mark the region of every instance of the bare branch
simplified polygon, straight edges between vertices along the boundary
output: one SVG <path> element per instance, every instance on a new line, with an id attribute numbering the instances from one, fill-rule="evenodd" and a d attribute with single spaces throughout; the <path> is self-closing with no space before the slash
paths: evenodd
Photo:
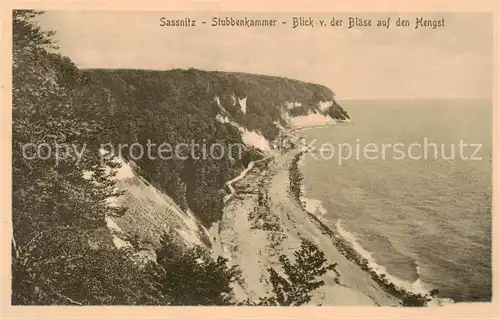
<path id="1" fill-rule="evenodd" d="M 19 248 L 23 249 L 26 248 L 36 240 L 42 236 L 46 231 L 43 231 L 37 234 L 30 240 L 24 245 L 21 247 Z"/>
<path id="2" fill-rule="evenodd" d="M 17 247 L 16 241 L 14 237 L 12 237 L 12 241 L 14 252 L 15 250 L 15 255 L 16 259 L 19 258 L 19 251 Z"/>
<path id="3" fill-rule="evenodd" d="M 83 306 L 83 304 L 72 299 L 59 293 L 54 293 L 58 296 L 65 299 L 71 303 L 76 305 Z"/>

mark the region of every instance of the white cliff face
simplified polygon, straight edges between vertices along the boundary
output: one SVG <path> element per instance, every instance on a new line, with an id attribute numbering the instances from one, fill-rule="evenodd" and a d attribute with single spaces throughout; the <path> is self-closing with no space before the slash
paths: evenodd
<path id="1" fill-rule="evenodd" d="M 245 145 L 249 146 L 254 147 L 262 151 L 267 151 L 271 149 L 269 141 L 259 132 L 250 130 L 244 127 L 232 119 L 231 118 L 228 112 L 220 103 L 220 100 L 216 95 L 215 100 L 221 111 L 220 113 L 215 116 L 216 120 L 222 123 L 231 125 L 238 129 L 241 133 L 242 140 Z M 247 108 L 246 103 L 247 99 L 246 97 L 242 99 L 238 99 L 238 102 L 243 113 L 246 114 Z M 232 95 L 235 99 L 234 95 Z"/>
<path id="2" fill-rule="evenodd" d="M 297 101 L 287 101 L 282 107 L 282 112 L 281 117 L 288 127 L 295 129 L 313 126 L 335 125 L 339 122 L 328 115 L 323 114 L 333 106 L 333 100 L 328 100 L 326 101 L 320 101 L 317 106 L 318 111 L 312 112 L 306 115 L 296 116 L 290 116 L 288 110 L 303 106 L 301 102 Z M 267 151 L 271 149 L 271 143 L 259 132 L 249 130 L 233 120 L 225 108 L 221 105 L 219 97 L 215 95 L 215 100 L 221 111 L 216 117 L 219 122 L 232 125 L 238 129 L 242 134 L 242 140 L 247 146 L 251 146 L 263 151 Z M 247 111 L 246 97 L 242 99 L 238 98 L 233 94 L 231 98 L 234 104 L 238 104 L 241 110 L 245 115 Z M 279 122 L 275 122 L 276 127 L 283 131 L 284 127 Z M 340 122 L 349 122 L 347 120 Z"/>
<path id="3" fill-rule="evenodd" d="M 127 248 L 132 248 L 131 243 L 126 239 L 138 234 L 141 239 L 152 246 L 158 244 L 160 236 L 165 232 L 174 231 L 183 241 L 188 246 L 203 245 L 202 235 L 205 234 L 208 238 L 208 231 L 201 225 L 190 210 L 184 211 L 168 196 L 138 175 L 134 169 L 134 163 L 126 161 L 122 158 L 116 157 L 113 161 L 120 163 L 121 167 L 116 170 L 116 174 L 110 178 L 116 182 L 116 191 L 124 191 L 124 195 L 105 198 L 105 203 L 110 207 L 127 207 L 128 209 L 122 217 L 106 216 L 106 223 L 107 227 L 112 237 L 116 249 Z M 89 172 L 83 172 L 84 178 L 91 179 L 93 175 Z M 101 150 L 101 154 L 107 154 L 106 150 Z M 107 168 L 107 173 L 111 173 L 111 168 Z"/>
<path id="4" fill-rule="evenodd" d="M 310 113 L 310 114 L 293 117 L 286 113 L 282 115 L 283 120 L 293 129 L 315 126 L 330 125 L 336 125 L 337 121 L 329 116 L 330 115 L 325 115 L 318 112 Z"/>
<path id="5" fill-rule="evenodd" d="M 326 101 L 320 101 L 317 106 L 318 110 L 313 112 L 311 110 L 308 115 L 291 116 L 288 111 L 296 107 L 300 107 L 303 105 L 299 102 L 286 102 L 282 109 L 281 118 L 287 125 L 293 129 L 309 127 L 316 126 L 331 125 L 335 125 L 339 122 L 349 122 L 349 120 L 337 120 L 326 114 L 322 114 L 327 112 L 333 105 L 333 100 L 328 100 Z M 276 124 L 279 129 L 283 126 Z"/>
<path id="6" fill-rule="evenodd" d="M 243 143 L 248 146 L 254 147 L 262 151 L 266 151 L 270 150 L 270 144 L 268 140 L 259 132 L 249 130 L 234 121 L 227 116 L 224 116 L 220 114 L 217 114 L 216 118 L 219 122 L 232 125 L 240 131 Z"/>
<path id="7" fill-rule="evenodd" d="M 238 104 L 243 114 L 246 114 L 247 110 L 247 97 L 241 98 L 237 98 L 235 94 L 234 93 L 230 96 L 233 105 L 234 107 L 237 103 Z M 221 110 L 226 111 L 223 113 L 227 113 L 227 111 L 221 104 L 219 96 L 215 95 L 214 99 L 218 106 Z"/>
<path id="8" fill-rule="evenodd" d="M 333 101 L 331 100 L 327 101 L 320 101 L 318 105 L 318 108 L 323 112 L 327 111 L 328 109 L 332 107 L 333 103 Z"/>
<path id="9" fill-rule="evenodd" d="M 247 109 L 246 100 L 247 102 L 247 97 L 246 97 L 242 99 L 239 99 L 238 97 L 238 102 L 240 106 L 240 108 L 243 114 L 246 114 Z"/>
<path id="10" fill-rule="evenodd" d="M 290 126 L 293 128 L 299 128 L 315 126 L 328 125 L 336 125 L 336 120 L 327 115 L 325 115 L 318 113 L 312 113 L 307 115 L 294 117 L 290 118 Z"/>
<path id="11" fill-rule="evenodd" d="M 112 235 L 113 243 L 117 249 L 126 248 L 132 248 L 133 246 L 127 241 L 119 237 L 123 236 L 124 232 L 122 230 L 111 217 L 106 217 L 106 224 L 109 230 L 111 235 Z"/>
<path id="12" fill-rule="evenodd" d="M 127 179 L 132 178 L 134 177 L 134 173 L 132 168 L 130 164 L 125 162 L 122 158 L 116 158 L 115 157 L 114 162 L 118 163 L 121 165 L 116 171 L 116 175 L 112 177 L 111 176 L 111 180 L 123 180 Z"/>
<path id="13" fill-rule="evenodd" d="M 232 94 L 231 95 L 232 105 L 235 106 L 237 102 L 237 99 L 234 93 Z"/>
<path id="14" fill-rule="evenodd" d="M 301 107 L 302 105 L 302 103 L 297 101 L 289 101 L 285 103 L 286 108 L 288 109 L 292 109 L 296 107 Z"/>
<path id="15" fill-rule="evenodd" d="M 258 132 L 246 130 L 242 132 L 242 139 L 245 144 L 249 146 L 252 146 L 262 151 L 268 151 L 271 149 L 269 141 L 260 133 Z"/>
<path id="16" fill-rule="evenodd" d="M 216 95 L 214 99 L 216 103 L 219 107 L 220 108 L 221 108 L 221 104 L 219 96 Z"/>
<path id="17" fill-rule="evenodd" d="M 230 123 L 231 121 L 228 116 L 224 116 L 220 114 L 217 114 L 216 116 L 216 120 L 224 124 Z"/>

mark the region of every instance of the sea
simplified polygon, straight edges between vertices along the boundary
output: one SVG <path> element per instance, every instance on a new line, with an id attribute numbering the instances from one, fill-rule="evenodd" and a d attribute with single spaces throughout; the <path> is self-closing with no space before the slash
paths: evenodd
<path id="1" fill-rule="evenodd" d="M 339 102 L 349 114 L 353 121 L 326 128 L 309 128 L 299 132 L 314 149 L 304 156 L 299 166 L 304 176 L 304 189 L 309 209 L 321 216 L 327 225 L 341 235 L 363 255 L 378 272 L 385 273 L 393 282 L 406 289 L 421 293 L 438 288 L 440 298 L 449 298 L 457 302 L 490 301 L 492 294 L 492 100 L 457 100 L 352 100 Z"/>

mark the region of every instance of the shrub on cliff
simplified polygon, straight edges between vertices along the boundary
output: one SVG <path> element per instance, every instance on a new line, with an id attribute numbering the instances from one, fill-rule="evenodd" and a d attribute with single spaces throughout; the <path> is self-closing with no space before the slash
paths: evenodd
<path id="1" fill-rule="evenodd" d="M 427 305 L 427 302 L 431 300 L 428 295 L 406 293 L 401 303 L 403 307 L 423 307 Z"/>
<path id="2" fill-rule="evenodd" d="M 271 301 L 284 306 L 292 305 L 297 306 L 308 303 L 311 299 L 311 292 L 324 285 L 324 281 L 320 278 L 329 271 L 333 271 L 337 264 L 328 264 L 324 253 L 315 245 L 310 241 L 303 239 L 300 250 L 294 252 L 295 261 L 292 263 L 285 255 L 281 255 L 279 259 L 285 276 L 280 275 L 277 271 L 272 268 L 268 269 L 275 296 L 271 298 Z"/>
<path id="3" fill-rule="evenodd" d="M 232 283 L 238 280 L 240 273 L 236 266 L 230 267 L 227 264 L 227 260 L 219 256 L 215 261 L 207 251 L 198 246 L 186 249 L 175 243 L 168 234 L 164 234 L 161 242 L 162 246 L 156 250 L 158 265 L 150 264 L 151 274 L 151 278 L 156 284 L 156 288 L 161 294 L 170 297 L 166 301 L 171 305 L 229 305 L 233 303 L 232 298 Z"/>
<path id="4" fill-rule="evenodd" d="M 232 297 L 232 284 L 240 280 L 241 274 L 236 266 L 228 267 L 226 259 L 219 257 L 216 261 L 212 259 L 208 252 L 199 247 L 189 248 L 183 248 L 172 241 L 170 235 L 164 234 L 162 241 L 162 246 L 156 251 L 158 265 L 151 263 L 149 267 L 150 277 L 160 295 L 167 296 L 163 304 L 176 305 L 234 305 L 235 301 Z M 269 297 L 262 297 L 259 302 L 245 301 L 238 305 L 277 306 L 299 306 L 311 301 L 311 292 L 325 284 L 321 278 L 327 271 L 331 270 L 335 271 L 336 264 L 328 264 L 324 253 L 310 241 L 303 240 L 300 249 L 294 252 L 294 263 L 284 255 L 279 256 L 284 276 L 272 268 L 268 268 L 273 289 L 273 295 Z"/>
<path id="5" fill-rule="evenodd" d="M 324 252 L 319 249 L 315 244 L 308 240 L 303 239 L 299 250 L 293 253 L 295 259 L 293 262 L 284 254 L 279 257 L 280 262 L 283 270 L 279 272 L 272 268 L 267 269 L 270 275 L 270 279 L 273 289 L 272 296 L 260 298 L 259 302 L 253 302 L 249 300 L 242 303 L 242 305 L 264 306 L 298 306 L 306 304 L 311 301 L 313 291 L 324 285 L 324 281 L 320 278 L 329 271 L 335 271 L 336 263 L 328 265 Z"/>
<path id="6" fill-rule="evenodd" d="M 404 296 L 401 302 L 402 306 L 409 307 L 422 307 L 427 306 L 428 302 L 430 302 L 433 298 L 437 296 L 439 292 L 437 289 L 432 289 L 429 293 L 424 295 L 420 294 L 416 294 L 409 292 L 404 292 Z"/>

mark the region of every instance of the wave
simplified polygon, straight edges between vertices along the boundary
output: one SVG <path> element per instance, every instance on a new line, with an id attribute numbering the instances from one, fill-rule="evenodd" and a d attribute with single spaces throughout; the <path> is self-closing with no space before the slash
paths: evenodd
<path id="1" fill-rule="evenodd" d="M 327 211 L 324 207 L 322 201 L 320 200 L 304 197 L 301 198 L 301 199 L 305 206 L 306 210 L 314 214 L 319 217 L 323 217 L 327 212 Z"/>
<path id="2" fill-rule="evenodd" d="M 326 208 L 323 205 L 323 201 L 316 199 L 307 197 L 306 190 L 304 183 L 300 183 L 300 201 L 305 207 L 307 211 L 314 214 L 319 217 L 323 217 L 327 212 Z M 305 167 L 305 153 L 297 159 L 297 167 Z"/>
<path id="3" fill-rule="evenodd" d="M 300 206 L 312 219 L 323 232 L 331 237 L 339 251 L 348 259 L 356 263 L 365 271 L 369 273 L 376 282 L 390 293 L 396 296 L 402 300 L 405 296 L 414 295 L 429 296 L 430 288 L 420 279 L 420 268 L 416 265 L 417 279 L 413 282 L 408 282 L 388 273 L 385 267 L 376 263 L 371 253 L 361 246 L 353 234 L 343 228 L 339 219 L 336 224 L 336 231 L 334 231 L 324 223 L 323 215 L 327 213 L 322 201 L 306 197 L 303 177 L 298 165 L 309 149 L 296 154 L 290 166 L 290 191 L 292 196 L 296 199 Z M 427 302 L 427 306 L 441 306 L 454 303 L 453 299 L 445 298 L 440 298 L 436 296 Z"/>
<path id="4" fill-rule="evenodd" d="M 306 195 L 306 190 L 304 185 L 303 183 L 300 187 L 301 191 L 300 201 L 304 206 L 307 211 L 319 217 L 323 217 L 327 212 L 326 208 L 323 206 L 323 202 L 320 200 L 312 198 L 308 198 Z"/>
<path id="5" fill-rule="evenodd" d="M 377 263 L 373 256 L 373 253 L 369 252 L 363 247 L 359 243 L 356 237 L 351 233 L 342 227 L 341 221 L 342 220 L 338 219 L 335 225 L 338 233 L 341 236 L 364 258 L 368 261 L 368 266 L 380 276 L 384 276 L 388 280 L 393 283 L 393 284 L 413 293 L 418 294 L 427 294 L 432 288 L 425 285 L 422 281 L 420 277 L 420 269 L 418 265 L 416 267 L 416 272 L 418 276 L 414 282 L 409 282 L 392 275 L 387 271 L 387 268 Z"/>

